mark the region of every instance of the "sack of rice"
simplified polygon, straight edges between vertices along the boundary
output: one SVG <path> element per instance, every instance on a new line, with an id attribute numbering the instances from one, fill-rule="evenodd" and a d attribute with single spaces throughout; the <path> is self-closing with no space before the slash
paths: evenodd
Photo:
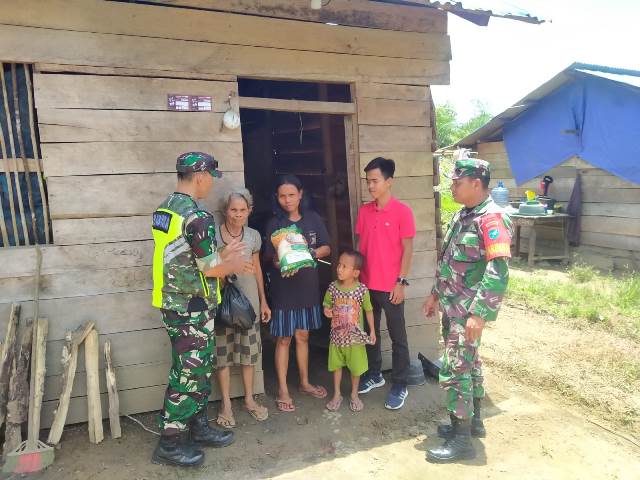
<path id="1" fill-rule="evenodd" d="M 293 275 L 298 272 L 301 268 L 310 267 L 315 268 L 316 263 L 311 254 L 304 236 L 299 228 L 295 224 L 288 227 L 282 228 L 273 232 L 271 236 L 271 241 L 277 253 L 280 265 L 280 272 L 283 277 L 288 277 Z"/>

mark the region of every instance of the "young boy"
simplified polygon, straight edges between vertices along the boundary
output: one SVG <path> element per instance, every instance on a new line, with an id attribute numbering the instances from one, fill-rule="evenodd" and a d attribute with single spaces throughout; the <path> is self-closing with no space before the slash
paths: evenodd
<path id="1" fill-rule="evenodd" d="M 350 400 L 350 409 L 355 412 L 361 411 L 364 406 L 358 395 L 360 376 L 369 369 L 365 344 L 376 344 L 376 337 L 374 327 L 373 309 L 368 289 L 358 281 L 364 261 L 363 255 L 354 251 L 346 251 L 340 256 L 337 271 L 338 280 L 330 284 L 324 298 L 324 314 L 331 319 L 331 327 L 328 366 L 329 370 L 334 372 L 334 394 L 331 400 L 327 403 L 326 408 L 331 411 L 338 411 L 343 399 L 341 395 L 340 388 L 343 367 L 347 367 L 352 377 L 352 384 Z M 363 331 L 363 310 L 364 310 L 371 335 L 369 336 Z"/>

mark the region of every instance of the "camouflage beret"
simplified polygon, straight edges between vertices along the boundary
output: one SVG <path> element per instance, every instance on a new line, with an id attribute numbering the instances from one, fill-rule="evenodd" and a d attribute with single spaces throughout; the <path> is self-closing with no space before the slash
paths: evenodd
<path id="1" fill-rule="evenodd" d="M 487 161 L 479 159 L 462 159 L 456 161 L 451 179 L 458 179 L 463 177 L 482 178 L 490 178 L 490 166 Z"/>
<path id="2" fill-rule="evenodd" d="M 177 158 L 176 167 L 176 171 L 180 173 L 197 172 L 208 171 L 213 177 L 222 178 L 222 172 L 218 170 L 218 163 L 213 156 L 202 152 L 188 152 L 182 154 Z"/>

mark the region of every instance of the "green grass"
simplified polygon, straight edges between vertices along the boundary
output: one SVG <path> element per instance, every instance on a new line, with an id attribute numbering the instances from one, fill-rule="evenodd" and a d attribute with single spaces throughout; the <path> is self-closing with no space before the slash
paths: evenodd
<path id="1" fill-rule="evenodd" d="M 640 341 L 640 275 L 627 275 L 620 277 L 600 273 L 589 266 L 577 265 L 568 270 L 566 277 L 550 275 L 546 270 L 537 270 L 529 272 L 514 271 L 510 279 L 507 296 L 511 300 L 526 305 L 535 311 L 547 314 L 561 320 L 569 320 L 574 326 L 586 328 L 592 327 L 601 328 L 615 335 Z"/>

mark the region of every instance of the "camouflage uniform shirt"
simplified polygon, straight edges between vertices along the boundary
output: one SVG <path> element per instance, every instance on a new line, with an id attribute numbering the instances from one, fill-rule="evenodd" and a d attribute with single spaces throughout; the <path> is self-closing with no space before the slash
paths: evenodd
<path id="1" fill-rule="evenodd" d="M 168 196 L 159 208 L 164 208 L 180 214 L 186 217 L 183 226 L 184 237 L 191 250 L 191 262 L 195 262 L 196 270 L 200 272 L 204 272 L 216 266 L 219 262 L 215 233 L 215 221 L 212 214 L 200 208 L 192 197 L 186 194 L 175 192 Z M 193 290 L 192 286 L 186 288 L 182 293 L 180 285 L 176 285 L 173 289 L 165 291 L 165 300 L 163 309 L 172 310 L 182 314 L 192 312 L 206 311 L 216 307 L 217 278 L 205 278 L 211 294 L 211 298 L 205 298 L 201 296 L 192 296 Z M 195 277 L 189 279 L 189 283 L 197 286 L 201 285 L 202 279 Z"/>
<path id="2" fill-rule="evenodd" d="M 442 251 L 439 258 L 435 284 L 431 293 L 438 295 L 442 311 L 449 318 L 466 318 L 470 315 L 476 315 L 489 322 L 496 319 L 508 282 L 508 262 L 512 232 L 512 225 L 509 216 L 489 197 L 473 209 L 464 208 L 455 214 L 444 239 Z"/>

